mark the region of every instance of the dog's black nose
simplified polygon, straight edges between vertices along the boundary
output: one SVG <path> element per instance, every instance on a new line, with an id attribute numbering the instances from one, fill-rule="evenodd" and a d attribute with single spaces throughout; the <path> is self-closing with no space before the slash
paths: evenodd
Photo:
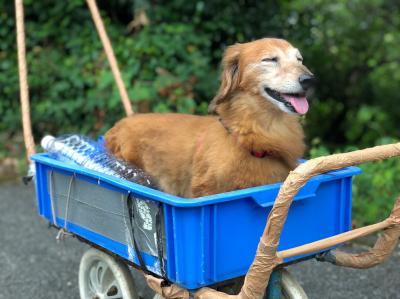
<path id="1" fill-rule="evenodd" d="M 301 74 L 299 78 L 299 82 L 303 89 L 306 90 L 307 90 L 315 85 L 317 81 L 316 77 L 312 75 L 306 74 Z"/>

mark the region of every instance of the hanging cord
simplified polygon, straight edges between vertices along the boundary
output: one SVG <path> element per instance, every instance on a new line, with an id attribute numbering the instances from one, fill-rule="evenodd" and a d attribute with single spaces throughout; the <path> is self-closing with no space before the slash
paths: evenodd
<path id="1" fill-rule="evenodd" d="M 64 227 L 60 229 L 59 230 L 56 237 L 57 242 L 63 241 L 65 236 L 70 236 L 74 235 L 70 233 L 69 234 L 67 224 L 68 226 L 68 220 L 69 204 L 71 195 L 72 187 L 73 184 L 76 176 L 75 173 L 71 176 L 69 184 L 67 197 L 66 202 L 65 212 L 64 219 Z"/>
<path id="2" fill-rule="evenodd" d="M 56 212 L 54 200 L 54 185 L 53 170 L 51 170 L 49 176 L 50 174 L 49 185 L 49 189 L 50 193 L 49 195 L 51 204 L 51 208 L 52 214 L 53 223 L 57 228 L 56 216 Z"/>
<path id="3" fill-rule="evenodd" d="M 67 231 L 68 231 L 68 226 L 67 228 L 68 222 L 69 204 L 71 196 L 72 188 L 72 186 L 74 182 L 76 177 L 75 172 L 71 177 L 69 184 L 68 190 L 68 194 L 67 196 L 65 212 L 64 223 L 64 230 Z"/>
<path id="4" fill-rule="evenodd" d="M 115 56 L 114 52 L 107 34 L 97 6 L 95 0 L 86 0 L 87 4 L 89 8 L 104 49 L 117 85 L 119 92 L 125 111 L 128 116 L 133 114 L 132 106 L 127 93 L 126 88 L 122 79 L 120 71 Z"/>
<path id="5" fill-rule="evenodd" d="M 34 165 L 29 159 L 35 152 L 35 145 L 32 130 L 30 114 L 29 91 L 27 76 L 26 49 L 25 40 L 24 15 L 23 0 L 15 0 L 16 22 L 17 44 L 18 60 L 21 108 L 23 132 L 27 159 L 30 163 L 27 177 L 23 178 L 26 184 L 34 175 Z M 101 40 L 115 80 L 117 85 L 126 114 L 129 115 L 133 114 L 132 107 L 123 81 L 118 66 L 111 44 L 106 32 L 96 4 L 95 0 L 87 0 L 88 5 Z"/>
<path id="6" fill-rule="evenodd" d="M 64 227 L 60 229 L 59 230 L 56 237 L 57 242 L 63 241 L 65 236 L 74 236 L 68 230 L 68 220 L 69 204 L 71 195 L 72 187 L 73 184 L 75 180 L 76 174 L 75 176 L 75 172 L 71 177 L 69 184 L 65 210 L 64 221 Z"/>
<path id="7" fill-rule="evenodd" d="M 30 114 L 29 95 L 29 91 L 27 77 L 26 51 L 25 40 L 23 0 L 15 0 L 16 22 L 17 41 L 18 59 L 19 80 L 20 88 L 20 94 L 21 110 L 22 118 L 23 132 L 25 143 L 26 150 L 27 160 L 30 161 L 30 156 L 35 153 L 35 145 L 32 133 Z M 30 162 L 30 166 L 28 174 L 33 175 L 33 164 L 34 163 Z"/>
<path id="8" fill-rule="evenodd" d="M 68 232 L 68 226 L 67 228 L 68 221 L 68 217 L 69 205 L 73 183 L 75 180 L 76 175 L 74 173 L 71 177 L 68 188 L 68 192 L 66 202 L 65 214 L 64 219 L 64 227 L 58 230 L 58 232 L 56 238 L 57 242 L 58 242 L 64 239 L 64 236 L 72 236 L 72 234 Z M 57 219 L 56 209 L 54 199 L 54 173 L 51 169 L 49 176 L 50 174 L 49 183 L 49 194 L 51 205 L 53 224 L 56 228 L 58 228 Z"/>

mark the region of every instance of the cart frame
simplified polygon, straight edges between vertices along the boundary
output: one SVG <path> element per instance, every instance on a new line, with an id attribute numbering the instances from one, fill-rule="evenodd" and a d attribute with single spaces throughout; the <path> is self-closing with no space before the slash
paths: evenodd
<path id="1" fill-rule="evenodd" d="M 337 265 L 356 268 L 367 268 L 379 264 L 389 256 L 397 244 L 400 233 L 400 196 L 397 200 L 389 217 L 384 221 L 292 249 L 279 252 L 277 250 L 283 226 L 286 220 L 289 209 L 293 201 L 294 196 L 305 183 L 313 176 L 328 171 L 372 161 L 376 161 L 400 155 L 400 142 L 352 152 L 313 159 L 299 166 L 291 172 L 282 186 L 268 218 L 264 231 L 260 240 L 254 260 L 245 278 L 243 287 L 238 295 L 230 295 L 208 288 L 202 288 L 193 294 L 177 285 L 165 285 L 162 279 L 146 274 L 147 283 L 158 293 L 166 298 L 186 298 L 193 297 L 201 299 L 235 298 L 246 299 L 261 299 L 268 284 L 272 271 L 282 262 L 283 258 L 325 249 L 372 233 L 379 230 L 384 230 L 384 234 L 379 238 L 373 248 L 363 254 L 351 254 L 338 250 L 324 256 L 321 258 Z M 20 85 L 20 95 L 25 145 L 28 159 L 35 151 L 35 146 L 31 130 L 31 122 L 29 114 L 29 99 L 25 45 L 23 0 L 15 0 L 16 14 L 18 60 Z M 125 110 L 128 115 L 133 113 L 121 75 L 113 51 L 98 10 L 95 0 L 87 0 L 88 5 L 108 59 L 124 105 Z M 29 169 L 33 171 L 33 163 Z"/>

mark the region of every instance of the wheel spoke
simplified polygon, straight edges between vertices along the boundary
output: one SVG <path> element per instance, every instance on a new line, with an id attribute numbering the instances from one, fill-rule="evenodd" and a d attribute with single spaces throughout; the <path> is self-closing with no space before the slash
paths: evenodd
<path id="1" fill-rule="evenodd" d="M 97 296 L 96 292 L 91 289 L 89 289 L 88 292 L 87 296 L 89 297 L 87 298 L 96 298 L 96 294 Z"/>
<path id="2" fill-rule="evenodd" d="M 101 291 L 101 286 L 99 282 L 98 271 L 97 272 L 97 267 L 93 266 L 94 267 L 91 267 L 89 274 L 89 280 L 92 285 L 93 289 L 95 292 L 96 293 L 100 291 Z"/>
<path id="3" fill-rule="evenodd" d="M 105 263 L 101 261 L 99 261 L 96 266 L 98 274 L 99 282 L 101 282 L 104 274 L 108 268 L 108 265 Z"/>
<path id="4" fill-rule="evenodd" d="M 97 291 L 96 289 L 91 281 L 91 279 L 89 279 L 88 284 L 89 290 L 88 290 L 90 294 L 90 297 L 94 297 L 91 295 L 95 295 Z"/>
<path id="5" fill-rule="evenodd" d="M 107 267 L 107 268 L 103 274 L 101 279 L 101 284 L 103 288 L 103 292 L 106 293 L 107 293 L 112 285 L 115 284 L 117 285 L 114 275 L 109 267 Z"/>
<path id="6" fill-rule="evenodd" d="M 82 259 L 80 268 L 79 279 L 80 290 L 81 298 L 100 299 L 115 299 L 134 298 L 138 298 L 132 282 L 132 278 L 126 270 L 128 270 L 125 265 L 116 261 L 110 257 L 91 248 Z"/>
<path id="7" fill-rule="evenodd" d="M 107 264 L 101 261 L 100 260 L 97 264 L 96 270 L 97 272 L 97 276 L 98 282 L 102 289 L 102 291 L 104 291 L 104 287 L 106 284 L 104 280 L 107 273 L 107 272 L 111 272 Z"/>

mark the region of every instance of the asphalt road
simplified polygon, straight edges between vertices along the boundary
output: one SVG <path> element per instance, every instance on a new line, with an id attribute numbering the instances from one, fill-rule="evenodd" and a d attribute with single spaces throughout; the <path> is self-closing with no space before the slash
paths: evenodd
<path id="1" fill-rule="evenodd" d="M 45 221 L 38 216 L 36 211 L 35 194 L 32 184 L 28 187 L 15 183 L 0 184 L 0 299 L 28 298 L 43 299 L 79 299 L 78 282 L 78 272 L 80 257 L 88 247 L 73 238 L 68 238 L 60 243 L 55 242 L 56 230 L 48 228 Z M 356 270 L 341 268 L 325 263 L 320 263 L 313 260 L 304 262 L 288 267 L 289 271 L 298 279 L 311 299 L 328 298 L 350 298 L 354 299 L 371 298 L 400 298 L 400 248 L 397 248 L 395 254 L 384 264 L 369 270 Z M 140 281 L 139 285 L 144 289 L 144 284 Z"/>

